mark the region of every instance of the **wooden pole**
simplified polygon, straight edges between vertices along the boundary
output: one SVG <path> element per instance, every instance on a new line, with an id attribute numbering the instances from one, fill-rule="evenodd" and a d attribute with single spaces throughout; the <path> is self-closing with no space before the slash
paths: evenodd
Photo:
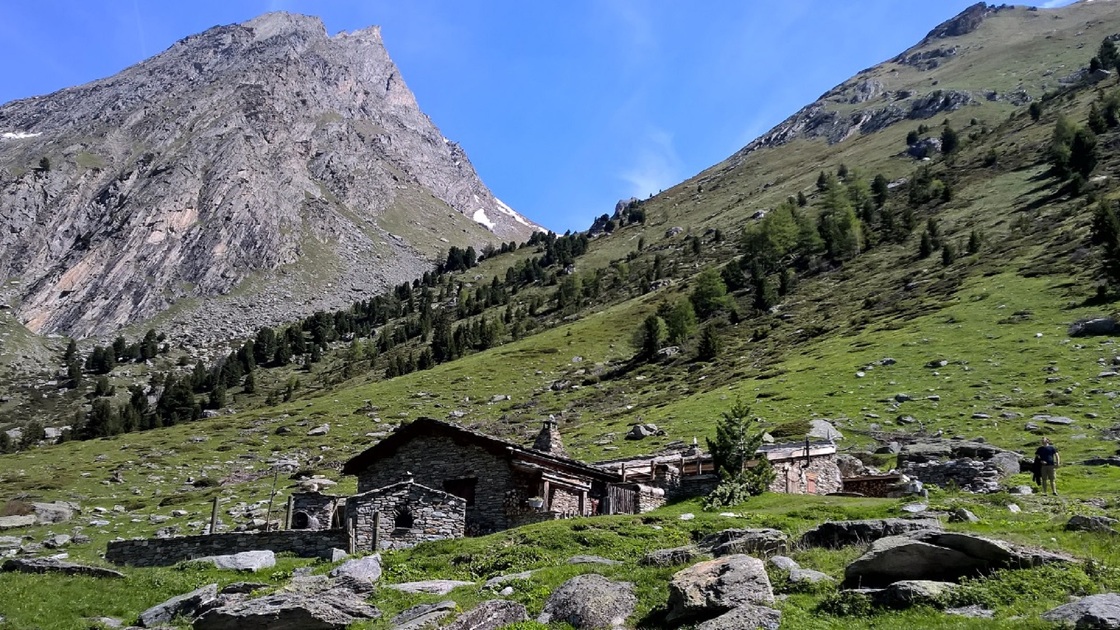
<path id="1" fill-rule="evenodd" d="M 274 498 L 275 498 L 278 475 L 279 472 L 277 468 L 274 472 L 274 478 L 271 490 L 270 497 L 266 514 L 266 521 L 264 531 L 269 531 L 271 527 L 270 521 Z"/>
<path id="2" fill-rule="evenodd" d="M 373 547 L 372 551 L 376 553 L 380 550 L 381 526 L 381 519 L 382 515 L 380 511 L 374 514 L 373 525 Z"/>
<path id="3" fill-rule="evenodd" d="M 286 511 L 284 525 L 284 529 L 291 529 L 291 525 L 293 513 L 294 501 L 294 496 L 289 494 L 286 506 Z"/>
<path id="4" fill-rule="evenodd" d="M 209 531 L 211 535 L 216 533 L 216 531 L 218 516 L 219 498 L 215 496 L 213 503 L 211 519 Z"/>

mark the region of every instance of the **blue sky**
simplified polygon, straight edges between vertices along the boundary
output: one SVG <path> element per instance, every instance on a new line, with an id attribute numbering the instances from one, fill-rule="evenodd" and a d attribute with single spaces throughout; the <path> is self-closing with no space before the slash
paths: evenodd
<path id="1" fill-rule="evenodd" d="M 555 231 L 586 229 L 594 216 L 611 212 L 617 199 L 654 194 L 717 163 L 836 84 L 918 42 L 931 28 L 972 4 L 974 0 L 861 0 L 857 3 L 822 0 L 712 0 L 700 3 L 660 0 L 568 0 L 560 3 L 517 0 L 190 0 L 41 0 L 0 3 L 0 102 L 41 94 L 109 75 L 167 48 L 176 40 L 215 25 L 242 21 L 273 9 L 320 15 L 330 33 L 379 24 L 389 52 L 424 110 L 446 136 L 461 143 L 486 184 L 509 205 Z M 1028 4 L 1067 4 L 1063 0 Z"/>

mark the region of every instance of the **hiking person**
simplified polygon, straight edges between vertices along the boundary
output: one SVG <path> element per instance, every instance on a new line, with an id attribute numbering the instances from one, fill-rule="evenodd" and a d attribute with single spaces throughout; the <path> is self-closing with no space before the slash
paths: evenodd
<path id="1" fill-rule="evenodd" d="M 1041 465 L 1041 482 L 1042 492 L 1045 494 L 1048 481 L 1053 495 L 1057 495 L 1055 469 L 1060 463 L 1060 456 L 1057 450 L 1052 444 L 1049 438 L 1043 438 L 1042 444 L 1036 451 L 1035 456 Z"/>

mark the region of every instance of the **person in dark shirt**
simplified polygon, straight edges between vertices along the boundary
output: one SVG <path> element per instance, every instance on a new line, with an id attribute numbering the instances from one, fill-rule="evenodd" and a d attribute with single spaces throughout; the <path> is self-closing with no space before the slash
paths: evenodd
<path id="1" fill-rule="evenodd" d="M 1057 495 L 1056 486 L 1056 478 L 1055 469 L 1060 463 L 1060 456 L 1057 450 L 1052 444 L 1049 438 L 1043 438 L 1041 446 L 1037 449 L 1035 454 L 1036 460 L 1040 462 L 1041 466 L 1041 470 L 1042 492 L 1045 493 L 1048 481 L 1052 494 Z"/>

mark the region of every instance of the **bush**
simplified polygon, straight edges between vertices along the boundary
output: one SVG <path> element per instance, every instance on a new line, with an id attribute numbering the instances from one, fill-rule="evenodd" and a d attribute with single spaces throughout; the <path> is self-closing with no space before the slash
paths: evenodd
<path id="1" fill-rule="evenodd" d="M 946 603 L 951 606 L 979 605 L 990 608 L 1028 601 L 1065 601 L 1068 595 L 1081 596 L 1095 593 L 1097 589 L 1094 580 L 1088 576 L 1081 567 L 1046 566 L 1032 569 L 998 571 L 988 577 L 962 580 L 961 587 L 948 594 Z"/>
<path id="2" fill-rule="evenodd" d="M 10 499 L 0 510 L 0 517 L 13 516 L 23 516 L 33 514 L 34 510 L 31 504 L 18 499 Z"/>
<path id="3" fill-rule="evenodd" d="M 867 595 L 851 591 L 838 591 L 823 599 L 816 609 L 821 613 L 839 617 L 862 617 L 869 616 L 873 610 L 871 599 Z"/>
<path id="4" fill-rule="evenodd" d="M 778 425 L 769 431 L 770 435 L 776 439 L 804 439 L 811 428 L 809 420 L 795 420 Z"/>

